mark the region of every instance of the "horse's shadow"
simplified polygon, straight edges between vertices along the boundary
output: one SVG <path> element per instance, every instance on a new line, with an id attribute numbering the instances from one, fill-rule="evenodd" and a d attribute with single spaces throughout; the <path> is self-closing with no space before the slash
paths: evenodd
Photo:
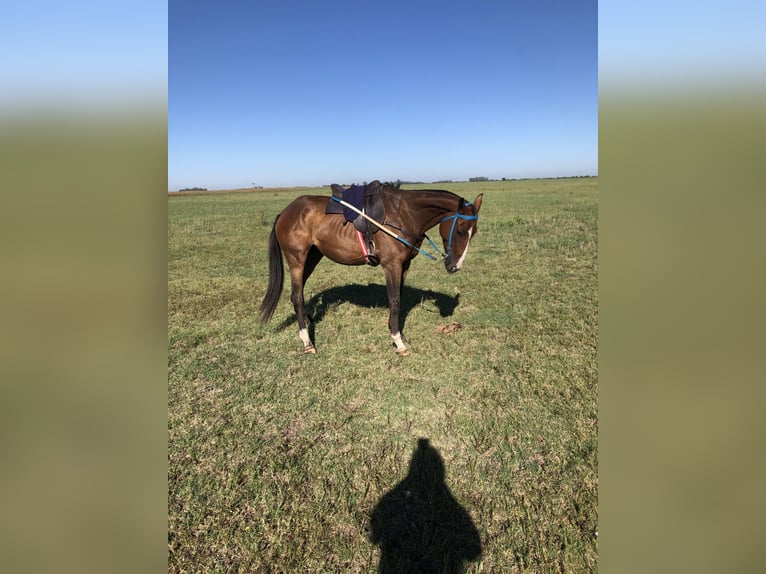
<path id="1" fill-rule="evenodd" d="M 368 285 L 352 284 L 334 287 L 327 289 L 316 294 L 306 303 L 306 308 L 312 323 L 321 323 L 330 308 L 343 303 L 350 303 L 357 306 L 367 308 L 389 308 L 387 291 L 385 285 L 369 283 Z M 400 306 L 400 327 L 403 331 L 408 314 L 412 309 L 426 301 L 433 301 L 441 317 L 448 317 L 453 314 L 459 303 L 460 295 L 451 296 L 443 293 L 406 286 L 403 290 Z M 292 314 L 279 327 L 280 331 L 297 322 L 296 315 Z"/>

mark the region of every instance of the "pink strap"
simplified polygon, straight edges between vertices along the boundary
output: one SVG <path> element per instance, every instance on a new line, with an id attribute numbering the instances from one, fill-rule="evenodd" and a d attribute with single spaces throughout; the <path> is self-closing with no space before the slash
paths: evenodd
<path id="1" fill-rule="evenodd" d="M 359 230 L 355 229 L 355 231 L 359 244 L 361 248 L 362 253 L 366 258 L 369 254 L 368 250 L 361 232 Z"/>

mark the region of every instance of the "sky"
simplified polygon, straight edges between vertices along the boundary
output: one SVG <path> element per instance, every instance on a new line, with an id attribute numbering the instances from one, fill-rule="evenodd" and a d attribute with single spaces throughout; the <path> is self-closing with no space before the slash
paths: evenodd
<path id="1" fill-rule="evenodd" d="M 668 2 L 664 0 L 645 0 L 641 2 L 621 2 L 613 0 L 601 2 L 599 6 L 599 76 L 602 97 L 605 89 L 614 90 L 650 92 L 662 95 L 679 88 L 694 101 L 698 95 L 689 88 L 702 88 L 705 93 L 714 90 L 736 91 L 744 87 L 763 87 L 766 82 L 766 43 L 763 36 L 766 23 L 766 4 L 760 0 L 732 0 L 728 2 L 701 0 L 694 2 Z"/>
<path id="2" fill-rule="evenodd" d="M 156 0 L 133 0 L 129 2 L 106 2 L 94 0 L 29 0 L 5 3 L 0 21 L 0 102 L 3 112 L 44 108 L 67 109 L 80 108 L 91 112 L 96 108 L 126 107 L 165 101 L 167 94 L 167 10 L 165 4 Z"/>
<path id="3" fill-rule="evenodd" d="M 598 174 L 598 14 L 596 1 L 547 0 L 479 1 L 426 0 L 342 1 L 261 0 L 257 1 L 170 0 L 168 7 L 168 190 L 192 187 L 219 189 L 259 186 L 311 186 L 381 180 L 426 181 L 591 175 Z"/>

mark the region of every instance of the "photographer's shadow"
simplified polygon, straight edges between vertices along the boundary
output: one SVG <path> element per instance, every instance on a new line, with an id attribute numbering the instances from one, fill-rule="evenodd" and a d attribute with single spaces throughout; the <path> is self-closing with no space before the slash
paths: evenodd
<path id="1" fill-rule="evenodd" d="M 371 513 L 370 526 L 370 540 L 381 547 L 381 555 L 378 572 L 382 574 L 401 573 L 461 573 L 465 571 L 465 562 L 477 560 L 481 554 L 481 544 L 479 534 L 466 510 L 455 500 L 445 482 L 445 471 L 443 461 L 437 450 L 430 445 L 428 439 L 420 438 L 411 460 L 408 475 L 390 491 L 383 496 Z"/>

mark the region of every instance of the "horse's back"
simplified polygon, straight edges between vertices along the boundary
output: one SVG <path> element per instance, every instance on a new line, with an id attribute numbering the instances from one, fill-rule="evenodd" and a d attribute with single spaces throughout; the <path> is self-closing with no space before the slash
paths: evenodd
<path id="1" fill-rule="evenodd" d="M 282 214 L 287 214 L 290 212 L 297 212 L 299 213 L 305 210 L 324 212 L 329 200 L 329 196 L 311 195 L 303 195 L 294 199 L 282 212 Z"/>
<path id="2" fill-rule="evenodd" d="M 327 203 L 327 198 L 322 196 L 304 195 L 298 197 L 285 207 L 279 215 L 276 224 L 276 230 L 278 235 L 282 235 L 286 233 L 292 233 L 310 229 L 316 225 L 317 216 L 323 216 Z"/>

